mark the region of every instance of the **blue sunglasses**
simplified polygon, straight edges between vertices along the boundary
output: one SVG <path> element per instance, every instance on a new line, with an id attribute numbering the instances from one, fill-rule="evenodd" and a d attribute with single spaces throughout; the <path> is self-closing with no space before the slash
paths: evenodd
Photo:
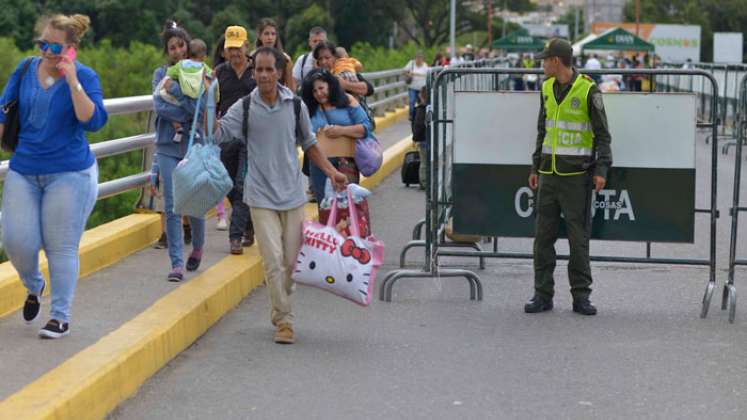
<path id="1" fill-rule="evenodd" d="M 64 45 L 59 43 L 51 43 L 41 39 L 35 41 L 37 45 L 42 52 L 49 50 L 52 54 L 57 55 L 61 54 L 63 49 L 64 49 Z"/>

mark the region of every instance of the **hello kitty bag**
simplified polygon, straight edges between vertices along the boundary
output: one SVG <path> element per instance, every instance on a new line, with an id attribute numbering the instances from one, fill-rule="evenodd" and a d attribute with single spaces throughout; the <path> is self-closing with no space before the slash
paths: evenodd
<path id="1" fill-rule="evenodd" d="M 351 236 L 345 237 L 337 231 L 334 224 L 337 211 L 337 199 L 335 198 L 327 225 L 312 221 L 305 221 L 303 229 L 303 240 L 292 277 L 298 283 L 320 288 L 350 300 L 362 306 L 369 305 L 373 296 L 376 271 L 383 261 L 384 244 L 372 235 L 365 238 L 360 237 L 359 223 L 356 211 L 350 211 L 351 225 Z M 349 206 L 355 206 L 350 190 L 347 189 Z"/>

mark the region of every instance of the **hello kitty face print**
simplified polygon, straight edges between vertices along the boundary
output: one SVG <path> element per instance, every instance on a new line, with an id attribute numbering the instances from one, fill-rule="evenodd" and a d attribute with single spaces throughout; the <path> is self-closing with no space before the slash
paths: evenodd
<path id="1" fill-rule="evenodd" d="M 373 293 L 373 278 L 375 270 L 373 254 L 363 239 L 355 237 L 344 238 L 333 228 L 308 222 L 303 231 L 303 242 L 292 277 L 294 281 L 326 290 L 364 306 L 369 304 Z"/>

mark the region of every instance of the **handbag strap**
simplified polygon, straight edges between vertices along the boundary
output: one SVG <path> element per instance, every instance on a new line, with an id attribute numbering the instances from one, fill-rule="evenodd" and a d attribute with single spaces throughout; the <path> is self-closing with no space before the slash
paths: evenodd
<path id="1" fill-rule="evenodd" d="M 353 198 L 350 186 L 345 187 L 348 200 L 348 210 L 350 221 L 350 231 L 352 236 L 361 237 L 359 226 L 359 221 L 356 209 L 356 205 Z M 327 222 L 327 227 L 335 228 L 338 210 L 338 193 L 336 192 L 334 196 L 329 216 Z"/>
<path id="2" fill-rule="evenodd" d="M 327 223 L 327 227 L 331 227 L 333 228 L 335 227 L 336 219 L 338 211 L 338 204 L 337 193 L 335 192 L 332 202 L 330 213 L 328 217 Z"/>
<path id="3" fill-rule="evenodd" d="M 25 59 L 23 68 L 17 82 L 16 87 L 16 101 L 20 103 L 20 96 L 21 84 L 33 60 L 33 57 L 29 57 Z M 2 105 L 4 107 L 9 107 L 12 101 Z"/>
<path id="4" fill-rule="evenodd" d="M 215 101 L 216 92 L 215 94 L 218 84 L 218 80 L 216 77 L 211 83 L 208 90 L 207 117 L 207 130 L 206 136 L 208 144 L 214 144 L 214 122 L 216 111 L 216 99 Z"/>
<path id="5" fill-rule="evenodd" d="M 348 185 L 346 188 L 346 192 L 348 199 L 348 205 L 350 222 L 350 231 L 352 236 L 358 237 L 362 237 L 360 231 L 359 227 L 359 223 L 356 205 L 353 198 L 350 186 Z"/>
<path id="6" fill-rule="evenodd" d="M 188 152 L 192 147 L 193 143 L 196 133 L 196 128 L 199 117 L 202 100 L 204 90 L 201 85 L 200 93 L 198 97 L 195 109 L 195 114 L 193 118 L 192 126 L 190 132 L 189 140 L 187 150 Z"/>
<path id="7" fill-rule="evenodd" d="M 207 101 L 207 132 L 205 136 L 205 144 L 211 144 L 214 142 L 214 135 L 213 131 L 214 119 L 216 109 L 215 96 L 215 90 L 218 84 L 217 77 L 211 83 L 208 89 L 206 101 Z M 200 93 L 198 97 L 195 109 L 196 109 L 191 128 L 188 146 L 188 151 L 192 147 L 196 133 L 196 129 L 200 114 L 202 103 L 202 99 L 205 93 L 204 88 L 201 87 Z"/>

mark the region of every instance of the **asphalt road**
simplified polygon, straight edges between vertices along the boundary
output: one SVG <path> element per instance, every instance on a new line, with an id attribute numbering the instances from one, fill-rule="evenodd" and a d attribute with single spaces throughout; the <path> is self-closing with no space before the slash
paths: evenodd
<path id="1" fill-rule="evenodd" d="M 112 419 L 331 419 L 356 418 L 379 419 L 701 419 L 705 418 L 740 419 L 747 417 L 747 363 L 743 357 L 747 339 L 744 308 L 738 309 L 736 324 L 729 324 L 717 305 L 718 294 L 708 319 L 699 319 L 700 301 L 709 274 L 706 268 L 652 265 L 592 264 L 595 281 L 592 299 L 600 310 L 596 317 L 585 317 L 572 313 L 564 262 L 556 270 L 556 307 L 552 312 L 535 315 L 523 314 L 522 305 L 532 293 L 532 267 L 528 260 L 489 260 L 487 270 L 479 271 L 475 260 L 449 258 L 446 262 L 476 270 L 485 285 L 484 301 L 470 302 L 464 279 L 403 279 L 395 286 L 393 303 L 375 301 L 365 309 L 316 289 L 300 287 L 295 297 L 297 344 L 283 347 L 272 343 L 267 292 L 260 288 L 142 387 L 139 393 L 111 414 Z M 423 194 L 413 188 L 403 188 L 396 173 L 378 188 L 370 202 L 374 233 L 386 243 L 386 265 L 379 271 L 379 279 L 398 266 L 399 252 L 409 239 L 414 224 L 423 214 Z M 730 186 L 732 155 L 720 158 L 719 283 L 724 280 L 724 256 L 728 246 Z M 695 245 L 654 245 L 655 255 L 707 256 L 707 217 L 698 215 Z M 641 244 L 593 242 L 591 252 L 614 255 L 644 252 Z M 708 205 L 708 174 L 698 166 L 698 206 Z M 531 240 L 500 240 L 506 250 L 529 251 Z M 708 148 L 701 142 L 698 148 L 699 166 L 709 162 Z M 409 262 L 422 261 L 422 251 L 412 251 Z"/>

